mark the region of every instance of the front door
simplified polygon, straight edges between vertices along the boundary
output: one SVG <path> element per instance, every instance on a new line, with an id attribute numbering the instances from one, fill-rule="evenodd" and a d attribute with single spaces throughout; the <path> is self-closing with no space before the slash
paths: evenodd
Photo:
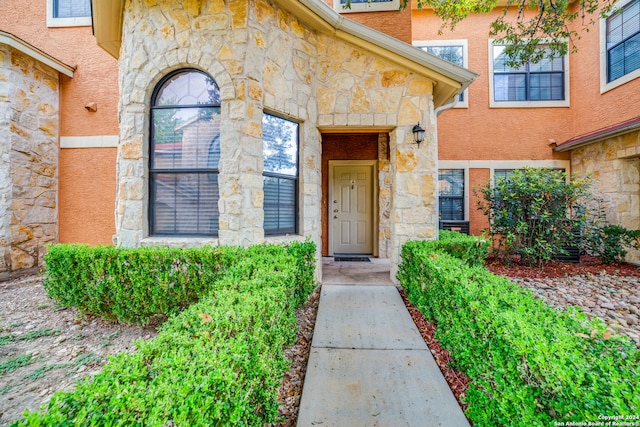
<path id="1" fill-rule="evenodd" d="M 373 254 L 373 214 L 374 210 L 373 199 L 373 183 L 374 169 L 373 165 L 351 165 L 339 166 L 335 165 L 333 169 L 332 195 L 329 214 L 332 220 L 333 254 Z"/>

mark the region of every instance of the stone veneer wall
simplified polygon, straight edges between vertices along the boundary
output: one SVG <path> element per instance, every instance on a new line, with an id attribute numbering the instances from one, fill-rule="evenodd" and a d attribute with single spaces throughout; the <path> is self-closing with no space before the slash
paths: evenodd
<path id="1" fill-rule="evenodd" d="M 59 72 L 8 46 L 0 44 L 0 138 L 3 142 L 0 148 L 0 233 L 0 277 L 7 276 L 10 272 L 41 266 L 45 245 L 57 241 L 57 191 Z"/>
<path id="2" fill-rule="evenodd" d="M 320 248 L 321 148 L 319 127 L 362 128 L 375 126 L 393 129 L 389 139 L 391 158 L 383 183 L 389 188 L 389 244 L 386 253 L 397 264 L 401 243 L 412 238 L 434 238 L 436 228 L 436 167 L 435 132 L 431 81 L 411 73 L 371 53 L 309 28 L 288 12 L 264 0 L 236 1 L 179 1 L 131 0 L 125 5 L 120 65 L 120 144 L 118 154 L 118 189 L 116 213 L 117 244 L 134 247 L 145 244 L 223 244 L 246 245 L 263 241 L 262 140 L 261 122 L 263 110 L 282 114 L 300 122 L 301 176 L 301 236 L 309 236 Z M 148 237 L 146 184 L 148 156 L 148 105 L 154 87 L 169 71 L 184 67 L 193 67 L 208 72 L 220 86 L 222 102 L 221 120 L 220 201 L 220 230 L 218 239 L 161 239 Z M 412 140 L 411 128 L 418 122 L 427 129 L 427 140 L 418 151 Z"/>
<path id="3" fill-rule="evenodd" d="M 573 174 L 580 175 L 590 174 L 593 179 L 593 188 L 595 196 L 603 201 L 606 208 L 606 220 L 611 224 L 619 225 L 629 229 L 640 229 L 640 132 L 636 131 L 577 148 L 571 152 L 571 169 Z M 640 254 L 636 253 L 630 255 L 630 260 L 640 260 Z"/>

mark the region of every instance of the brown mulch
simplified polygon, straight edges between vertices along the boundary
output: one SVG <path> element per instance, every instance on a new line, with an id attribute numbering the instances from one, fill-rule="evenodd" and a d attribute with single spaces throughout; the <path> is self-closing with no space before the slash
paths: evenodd
<path id="1" fill-rule="evenodd" d="M 524 266 L 514 262 L 507 266 L 499 260 L 491 257 L 487 259 L 486 268 L 497 275 L 512 277 L 547 278 L 564 277 L 578 275 L 595 275 L 603 273 L 620 276 L 640 276 L 639 266 L 628 263 L 620 263 L 604 264 L 597 258 L 586 255 L 582 255 L 579 263 L 563 262 L 550 262 L 541 268 Z"/>
<path id="2" fill-rule="evenodd" d="M 320 296 L 320 286 L 311 295 L 303 307 L 299 308 L 296 312 L 298 329 L 297 338 L 293 346 L 285 350 L 285 355 L 291 362 L 291 366 L 289 371 L 285 373 L 282 384 L 278 392 L 278 400 L 280 404 L 279 411 L 279 416 L 284 418 L 280 423 L 270 424 L 270 427 L 293 427 L 296 425 L 303 384 L 312 341 Z"/>
<path id="3" fill-rule="evenodd" d="M 468 377 L 450 366 L 449 363 L 451 358 L 449 352 L 443 348 L 435 336 L 436 325 L 426 320 L 423 314 L 414 306 L 409 302 L 403 289 L 399 289 L 400 294 L 410 314 L 420 333 L 431 352 L 437 364 L 460 406 L 464 413 L 467 408 L 467 404 L 463 401 L 470 381 Z"/>

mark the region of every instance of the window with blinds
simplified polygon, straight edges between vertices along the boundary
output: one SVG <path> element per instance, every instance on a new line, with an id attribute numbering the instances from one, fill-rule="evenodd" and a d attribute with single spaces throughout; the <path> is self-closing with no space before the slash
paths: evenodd
<path id="1" fill-rule="evenodd" d="M 626 4 L 618 11 L 607 18 L 606 23 L 607 77 L 607 82 L 611 82 L 624 76 L 636 70 L 640 69 L 640 0 L 635 0 Z"/>
<path id="2" fill-rule="evenodd" d="M 188 69 L 171 73 L 159 83 L 152 97 L 151 107 L 149 209 L 150 234 L 157 236 L 218 236 L 219 213 L 218 164 L 220 157 L 220 93 L 215 81 L 208 75 L 198 70 Z"/>
<path id="3" fill-rule="evenodd" d="M 90 0 L 53 0 L 53 18 L 66 18 L 87 17 L 91 16 L 91 4 Z"/>
<path id="4" fill-rule="evenodd" d="M 530 101 L 554 101 L 565 100 L 565 62 L 564 57 L 546 58 L 537 63 L 525 64 L 519 67 L 508 66 L 508 58 L 504 52 L 505 45 L 492 45 L 493 71 L 493 98 L 495 102 Z"/>
<path id="5" fill-rule="evenodd" d="M 439 212 L 440 220 L 444 220 L 448 221 L 453 220 L 461 221 L 464 220 L 464 187 L 465 183 L 464 174 L 464 169 L 441 169 L 438 171 L 439 187 Z"/>
<path id="6" fill-rule="evenodd" d="M 264 229 L 265 235 L 277 235 L 296 234 L 298 230 L 298 155 L 299 145 L 298 141 L 299 129 L 298 123 L 264 112 L 262 124 L 263 135 L 264 183 Z"/>

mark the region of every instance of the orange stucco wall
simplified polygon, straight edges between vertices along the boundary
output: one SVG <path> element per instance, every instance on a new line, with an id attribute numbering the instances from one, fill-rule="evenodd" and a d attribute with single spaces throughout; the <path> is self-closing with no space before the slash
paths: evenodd
<path id="1" fill-rule="evenodd" d="M 488 15 L 472 16 L 458 24 L 454 32 L 445 29 L 441 35 L 437 34 L 442 22 L 429 10 L 413 10 L 413 40 L 455 40 L 466 39 L 468 43 L 468 68 L 480 74 L 479 78 L 468 89 L 469 108 L 457 108 L 448 110 L 438 117 L 438 131 L 439 158 L 449 160 L 548 160 L 556 158 L 569 158 L 555 155 L 549 145 L 550 138 L 560 142 L 573 136 L 570 131 L 571 109 L 566 107 L 550 108 L 490 108 L 489 79 L 489 51 L 488 42 L 489 22 L 499 15 L 497 11 Z"/>
<path id="2" fill-rule="evenodd" d="M 640 77 L 602 94 L 600 92 L 600 43 L 599 36 L 600 28 L 598 23 L 587 33 L 583 32 L 581 40 L 575 40 L 579 51 L 571 56 L 572 113 L 573 136 L 581 135 L 591 131 L 607 127 L 639 116 L 640 110 Z"/>
<path id="3" fill-rule="evenodd" d="M 90 27 L 50 28 L 46 27 L 46 0 L 1 0 L 0 5 L 0 29 L 14 35 L 66 64 L 76 67 L 73 79 L 60 75 L 60 136 L 118 135 L 118 77 L 117 61 L 97 46 Z M 59 238 L 61 242 L 84 242 L 110 244 L 115 227 L 113 214 L 115 203 L 115 148 L 87 148 L 78 150 L 60 149 L 59 203 Z M 97 112 L 89 112 L 83 107 L 92 102 L 97 103 Z"/>
<path id="4" fill-rule="evenodd" d="M 483 186 L 490 181 L 490 170 L 485 168 L 475 168 L 469 170 L 469 183 L 470 187 L 469 196 L 469 216 L 470 234 L 475 235 L 482 235 L 483 229 L 487 229 L 489 225 L 488 219 L 481 210 L 478 209 L 478 202 L 480 198 L 475 194 L 474 190 Z"/>
<path id="5" fill-rule="evenodd" d="M 59 242 L 79 242 L 91 244 L 111 244 L 112 237 L 115 233 L 114 208 L 116 181 L 115 171 L 116 163 L 116 148 L 97 148 L 93 149 L 67 149 L 61 150 L 59 160 L 59 204 L 60 208 L 59 225 Z"/>

